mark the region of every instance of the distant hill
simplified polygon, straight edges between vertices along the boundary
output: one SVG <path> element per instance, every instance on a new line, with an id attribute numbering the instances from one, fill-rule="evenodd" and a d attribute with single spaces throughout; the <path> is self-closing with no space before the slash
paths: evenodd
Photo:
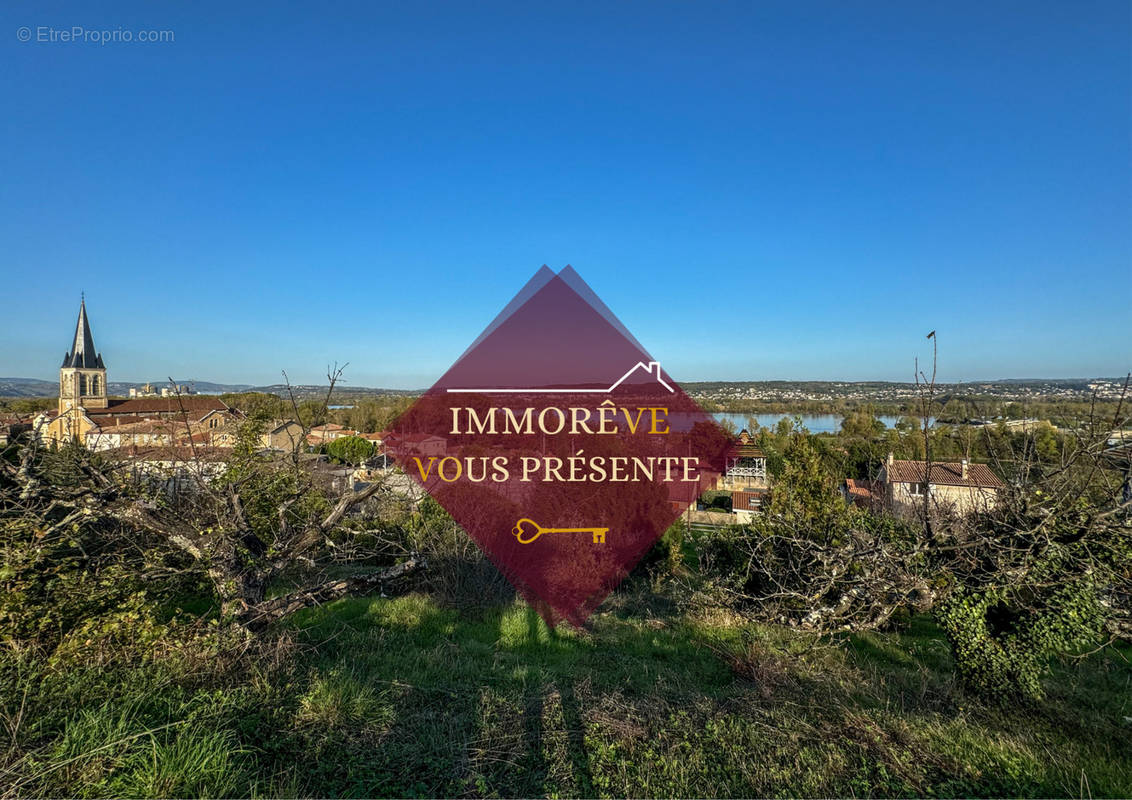
<path id="1" fill-rule="evenodd" d="M 32 378 L 0 377 L 0 397 L 53 397 L 58 395 L 58 382 Z M 282 384 L 259 386 L 249 384 L 228 384 L 197 380 L 176 380 L 177 385 L 190 386 L 196 393 L 209 394 L 219 394 L 255 391 L 283 396 L 287 396 L 287 387 Z M 339 384 L 335 389 L 335 397 L 347 395 L 384 395 L 415 396 L 424 390 L 403 390 L 363 387 Z M 110 381 L 107 388 L 110 395 L 127 396 L 131 388 L 140 389 L 145 386 L 145 382 Z M 297 384 L 290 387 L 296 396 L 303 398 L 326 395 L 326 385 L 303 385 Z M 166 379 L 149 381 L 150 385 L 157 391 L 170 384 Z"/>
<path id="2" fill-rule="evenodd" d="M 196 393 L 217 394 L 232 392 L 240 392 L 252 390 L 254 386 L 247 384 L 223 384 L 206 381 L 176 380 L 178 386 L 190 386 Z M 108 386 L 110 394 L 127 395 L 131 388 L 141 389 L 146 382 L 133 383 L 129 382 L 109 381 Z M 163 387 L 169 386 L 169 380 L 152 381 L 148 382 L 157 392 Z"/>
<path id="3" fill-rule="evenodd" d="M 336 398 L 345 396 L 370 395 L 416 396 L 424 393 L 424 389 L 405 390 L 355 386 L 347 384 L 336 384 L 334 394 Z M 290 391 L 297 396 L 325 396 L 327 389 L 327 384 L 306 385 L 296 384 L 290 386 Z M 284 396 L 288 395 L 288 388 L 284 383 L 265 386 L 260 386 L 247 390 Z"/>
<path id="4" fill-rule="evenodd" d="M 820 391 L 848 387 L 859 389 L 885 389 L 914 387 L 916 383 L 895 381 L 800 381 L 789 380 L 737 381 L 683 381 L 679 384 L 687 391 L 726 388 L 744 388 L 789 389 Z M 1050 387 L 1087 390 L 1091 382 L 1122 382 L 1124 378 L 1007 378 L 991 380 L 979 380 L 950 383 L 939 381 L 936 386 L 955 390 L 962 389 L 974 390 L 1006 386 L 1039 389 Z"/>
<path id="5" fill-rule="evenodd" d="M 915 391 L 915 384 L 906 382 L 866 381 L 695 381 L 680 383 L 683 389 L 699 396 L 724 395 L 754 391 L 771 395 L 781 392 L 812 397 L 840 397 L 862 394 L 874 395 L 879 398 L 890 394 L 897 395 Z M 971 394 L 1007 396 L 1088 396 L 1097 383 L 1108 384 L 1109 390 L 1101 395 L 1114 395 L 1124 378 L 1097 378 L 1027 379 L 1009 378 L 995 380 L 937 384 L 937 394 Z M 57 395 L 58 382 L 29 378 L 0 377 L 0 397 L 53 397 Z M 287 397 L 289 388 L 282 384 L 264 385 L 228 384 L 197 380 L 179 380 L 177 385 L 189 385 L 196 393 L 213 394 L 255 391 Z M 338 384 L 335 388 L 334 398 L 357 398 L 365 396 L 418 396 L 424 389 L 403 390 Z M 319 399 L 325 396 L 326 384 L 295 384 L 289 389 L 299 399 Z M 111 381 L 108 387 L 110 395 L 127 396 L 131 388 L 142 388 L 146 383 Z M 169 383 L 167 379 L 149 382 L 157 390 Z"/>
<path id="6" fill-rule="evenodd" d="M 0 377 L 0 396 L 13 397 L 51 397 L 58 395 L 58 382 L 41 380 L 37 379 Z"/>
<path id="7" fill-rule="evenodd" d="M 30 378 L 0 377 L 0 396 L 13 397 L 52 397 L 58 395 L 58 382 Z M 239 392 L 253 390 L 254 386 L 247 384 L 224 384 L 202 381 L 180 380 L 177 385 L 189 385 L 198 393 L 211 393 Z M 141 389 L 146 382 L 132 382 L 110 381 L 107 386 L 109 394 L 126 396 L 131 388 Z M 168 380 L 154 380 L 149 383 L 157 390 L 168 385 Z"/>

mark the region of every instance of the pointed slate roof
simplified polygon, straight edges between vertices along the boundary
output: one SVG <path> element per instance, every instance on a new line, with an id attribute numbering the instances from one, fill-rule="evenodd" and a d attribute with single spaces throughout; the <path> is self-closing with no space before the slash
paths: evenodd
<path id="1" fill-rule="evenodd" d="M 105 368 L 100 354 L 96 351 L 85 307 L 85 297 L 81 302 L 71 351 L 66 354 L 62 364 L 62 368 Z"/>

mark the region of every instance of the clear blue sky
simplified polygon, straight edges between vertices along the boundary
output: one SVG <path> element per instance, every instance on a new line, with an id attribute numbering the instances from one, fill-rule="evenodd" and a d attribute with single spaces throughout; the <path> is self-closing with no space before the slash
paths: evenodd
<path id="1" fill-rule="evenodd" d="M 1121 375 L 1132 366 L 1132 74 L 1128 2 L 822 3 L 234 3 L 226 2 L 44 3 L 35 1 L 0 6 L 0 375 L 55 378 L 85 288 L 95 338 L 115 381 L 174 377 L 233 382 L 318 381 L 329 361 L 348 361 L 352 384 L 419 387 L 431 384 L 541 264 L 572 265 L 676 379 L 910 379 L 914 354 L 928 354 L 924 334 L 939 330 L 943 379 Z M 174 31 L 173 43 L 36 42 L 40 27 Z"/>

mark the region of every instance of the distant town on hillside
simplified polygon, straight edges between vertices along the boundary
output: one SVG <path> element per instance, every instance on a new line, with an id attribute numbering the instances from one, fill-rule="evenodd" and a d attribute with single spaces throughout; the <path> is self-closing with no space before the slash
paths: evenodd
<path id="1" fill-rule="evenodd" d="M 682 387 L 696 398 L 719 402 L 734 400 L 757 400 L 783 402 L 802 401 L 856 400 L 866 402 L 889 402 L 907 400 L 917 396 L 917 385 L 912 382 L 856 381 L 735 381 L 694 381 L 681 383 Z M 1083 400 L 1095 396 L 1101 399 L 1114 399 L 1120 397 L 1125 378 L 1099 377 L 1098 378 L 1010 379 L 937 384 L 937 391 L 944 394 L 974 395 L 1013 401 L 1032 399 Z M 188 379 L 175 379 L 173 383 L 199 394 L 259 392 L 284 396 L 290 390 L 299 396 L 325 394 L 327 386 L 315 384 L 288 385 L 282 384 L 263 385 L 222 383 Z M 58 395 L 58 381 L 33 378 L 0 377 L 0 397 L 54 397 Z M 415 396 L 425 389 L 401 389 L 355 386 L 340 381 L 335 396 Z M 147 385 L 158 388 L 170 385 L 169 378 L 143 382 L 108 381 L 108 394 L 124 396 L 143 390 Z"/>

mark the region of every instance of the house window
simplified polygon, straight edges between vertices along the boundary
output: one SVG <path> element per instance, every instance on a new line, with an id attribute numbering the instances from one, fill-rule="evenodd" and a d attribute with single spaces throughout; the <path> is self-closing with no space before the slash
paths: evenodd
<path id="1" fill-rule="evenodd" d="M 913 483 L 909 485 L 909 493 L 913 496 L 923 496 L 927 489 L 926 483 Z"/>

